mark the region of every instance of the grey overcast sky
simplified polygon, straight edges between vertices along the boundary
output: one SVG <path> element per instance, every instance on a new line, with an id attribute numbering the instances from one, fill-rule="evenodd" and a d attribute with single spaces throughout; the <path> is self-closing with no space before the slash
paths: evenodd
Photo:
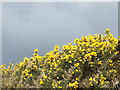
<path id="1" fill-rule="evenodd" d="M 2 36 L 2 46 L 3 44 L 2 51 L 3 49 L 2 56 L 2 62 L 3 64 L 7 64 L 10 62 L 14 63 L 18 61 L 23 61 L 21 60 L 25 57 L 31 57 L 35 48 L 39 49 L 39 55 L 43 55 L 47 52 L 51 51 L 56 44 L 61 46 L 66 44 L 69 43 L 73 43 L 74 38 L 81 38 L 81 36 L 90 34 L 95 34 L 104 33 L 104 32 L 106 28 L 110 28 L 112 33 L 116 38 L 118 34 L 118 11 L 117 1 L 116 3 L 110 2 L 101 2 L 103 3 L 97 2 L 90 2 L 85 3 L 79 2 L 80 3 L 66 2 L 68 3 L 63 2 L 59 3 L 51 2 L 44 2 L 46 3 L 41 2 L 37 3 L 31 2 L 15 2 L 17 3 L 11 2 L 4 3 L 6 2 L 2 3 L 2 20 L 3 18 L 2 25 L 2 31 L 3 29 Z"/>
<path id="2" fill-rule="evenodd" d="M 2 3 L 0 1 L 0 66 L 2 63 Z"/>

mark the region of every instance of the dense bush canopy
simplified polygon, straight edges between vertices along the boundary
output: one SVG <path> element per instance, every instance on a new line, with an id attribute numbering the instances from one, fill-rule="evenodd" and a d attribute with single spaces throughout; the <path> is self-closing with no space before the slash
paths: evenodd
<path id="1" fill-rule="evenodd" d="M 75 46 L 71 43 L 62 46 L 62 49 L 59 49 L 59 47 L 57 44 L 54 48 L 53 51 L 51 51 L 42 56 L 39 55 L 38 49 L 35 49 L 34 52 L 33 56 L 28 58 L 26 56 L 23 60 L 23 61 L 16 64 L 10 64 L 7 68 L 6 65 L 1 65 L 0 68 L 2 71 L 2 75 L 1 73 L 2 79 L 2 87 L 5 88 L 70 88 L 68 87 L 79 88 L 118 88 L 120 75 L 119 74 L 119 69 L 120 55 L 118 49 L 118 39 L 117 39 L 111 34 L 109 29 L 106 29 L 105 33 L 103 34 L 87 35 L 89 36 L 82 36 L 82 38 L 74 40 Z"/>

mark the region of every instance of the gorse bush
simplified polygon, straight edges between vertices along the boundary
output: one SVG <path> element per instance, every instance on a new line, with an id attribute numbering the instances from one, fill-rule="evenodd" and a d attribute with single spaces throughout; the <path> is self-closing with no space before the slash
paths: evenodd
<path id="1" fill-rule="evenodd" d="M 105 34 L 99 34 L 84 36 L 83 35 L 81 39 L 75 39 L 74 41 L 75 45 L 72 45 L 72 43 L 68 43 L 68 45 L 63 45 L 61 50 L 59 50 L 59 46 L 57 44 L 54 48 L 53 51 L 51 51 L 47 53 L 43 56 L 38 55 L 38 49 L 35 49 L 32 57 L 28 58 L 25 57 L 23 61 L 16 64 L 10 64 L 7 68 L 6 65 L 1 65 L 0 67 L 2 71 L 2 88 L 71 88 L 92 88 L 118 88 L 120 83 L 119 80 L 120 79 L 119 70 L 120 55 L 118 49 L 118 39 L 117 39 L 111 34 L 109 29 L 106 29 Z"/>

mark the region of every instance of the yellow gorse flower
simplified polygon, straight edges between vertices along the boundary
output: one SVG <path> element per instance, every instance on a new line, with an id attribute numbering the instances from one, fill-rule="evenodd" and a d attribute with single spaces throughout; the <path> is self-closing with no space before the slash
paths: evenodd
<path id="1" fill-rule="evenodd" d="M 78 84 L 80 84 L 76 81 L 72 83 L 69 83 L 70 88 L 71 87 L 78 88 Z"/>
<path id="2" fill-rule="evenodd" d="M 102 65 L 102 61 L 99 61 L 98 64 Z"/>
<path id="3" fill-rule="evenodd" d="M 97 56 L 97 53 L 95 52 L 91 52 L 90 55 L 95 56 Z"/>
<path id="4" fill-rule="evenodd" d="M 41 78 L 39 84 L 44 84 L 43 80 Z"/>
<path id="5" fill-rule="evenodd" d="M 34 52 L 37 53 L 38 53 L 38 49 L 35 49 Z"/>
<path id="6" fill-rule="evenodd" d="M 80 40 L 79 39 L 75 39 L 74 42 L 75 43 L 79 43 Z"/>
<path id="7" fill-rule="evenodd" d="M 79 63 L 74 64 L 75 67 L 78 67 L 79 65 Z"/>
<path id="8" fill-rule="evenodd" d="M 109 63 L 112 63 L 114 61 L 110 60 L 109 59 Z"/>
<path id="9" fill-rule="evenodd" d="M 58 51 L 59 50 L 59 46 L 57 44 L 55 47 L 54 45 L 54 50 L 52 51 Z"/>

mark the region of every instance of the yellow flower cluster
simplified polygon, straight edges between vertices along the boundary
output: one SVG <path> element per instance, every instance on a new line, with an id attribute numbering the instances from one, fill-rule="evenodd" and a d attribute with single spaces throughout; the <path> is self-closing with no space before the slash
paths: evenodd
<path id="1" fill-rule="evenodd" d="M 75 45 L 71 43 L 62 46 L 61 51 L 59 45 L 54 46 L 54 50 L 49 52 L 44 55 L 45 56 L 40 56 L 38 53 L 38 49 L 35 49 L 34 52 L 33 56 L 29 58 L 25 57 L 22 62 L 18 62 L 20 63 L 13 65 L 14 64 L 10 64 L 7 69 L 5 65 L 1 65 L 0 68 L 2 70 L 3 84 L 4 87 L 24 87 L 28 88 L 38 87 L 43 88 L 41 87 L 50 88 L 65 88 L 72 87 L 76 88 L 85 86 L 86 87 L 96 86 L 97 87 L 103 87 L 106 85 L 111 86 L 113 85 L 109 85 L 108 80 L 112 82 L 114 78 L 118 78 L 118 71 L 119 63 L 118 65 L 119 60 L 118 60 L 120 56 L 119 57 L 118 44 L 118 39 L 117 39 L 110 33 L 110 29 L 106 29 L 105 34 L 99 34 L 84 36 L 83 35 L 81 39 L 78 39 L 78 38 L 74 40 Z M 10 79 L 10 80 L 6 82 L 10 84 L 5 84 L 7 79 L 6 78 L 6 77 Z M 14 86 L 11 86 L 11 82 L 15 82 L 16 83 L 12 84 Z M 87 83 L 89 84 L 84 84 Z"/>
<path id="2" fill-rule="evenodd" d="M 90 77 L 89 80 L 89 85 L 92 86 L 101 85 L 102 86 L 108 83 L 108 81 L 106 81 L 106 77 L 102 76 L 104 75 L 98 75 L 100 76 L 96 75 L 95 77 Z"/>
<path id="3" fill-rule="evenodd" d="M 72 83 L 69 83 L 70 88 L 71 87 L 78 88 L 78 84 L 80 84 L 76 81 Z"/>

